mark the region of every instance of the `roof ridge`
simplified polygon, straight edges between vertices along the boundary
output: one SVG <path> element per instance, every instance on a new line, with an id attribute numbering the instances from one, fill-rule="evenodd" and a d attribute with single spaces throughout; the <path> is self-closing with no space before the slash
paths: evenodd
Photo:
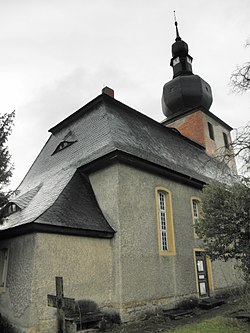
<path id="1" fill-rule="evenodd" d="M 48 130 L 50 132 L 54 135 L 60 131 L 63 128 L 70 123 L 73 122 L 79 118 L 84 114 L 90 110 L 95 106 L 100 103 L 104 100 L 103 95 L 107 96 L 104 94 L 100 94 L 92 100 L 74 112 L 69 115 L 69 116 L 65 118 L 60 122 Z"/>

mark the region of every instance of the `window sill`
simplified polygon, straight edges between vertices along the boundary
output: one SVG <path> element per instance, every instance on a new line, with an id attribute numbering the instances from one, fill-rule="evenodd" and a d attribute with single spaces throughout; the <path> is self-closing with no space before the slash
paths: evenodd
<path id="1" fill-rule="evenodd" d="M 4 293 L 8 290 L 7 289 L 6 287 L 2 287 L 1 285 L 0 290 L 0 294 Z"/>
<path id="2" fill-rule="evenodd" d="M 176 254 L 176 252 L 174 251 L 160 251 L 159 254 L 161 256 L 175 256 Z"/>

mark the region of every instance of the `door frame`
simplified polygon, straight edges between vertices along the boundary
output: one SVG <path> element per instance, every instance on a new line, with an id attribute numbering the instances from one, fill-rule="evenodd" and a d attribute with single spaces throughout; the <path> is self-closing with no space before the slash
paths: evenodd
<path id="1" fill-rule="evenodd" d="M 203 298 L 200 294 L 199 285 L 198 274 L 196 260 L 196 252 L 203 252 L 205 256 L 205 261 L 207 274 L 207 278 L 208 296 L 204 296 L 207 297 L 208 297 L 212 295 L 214 291 L 213 277 L 212 272 L 212 266 L 211 261 L 208 255 L 206 255 L 205 250 L 200 248 L 193 248 L 194 262 L 195 271 L 196 287 L 197 292 L 199 296 L 199 298 Z"/>

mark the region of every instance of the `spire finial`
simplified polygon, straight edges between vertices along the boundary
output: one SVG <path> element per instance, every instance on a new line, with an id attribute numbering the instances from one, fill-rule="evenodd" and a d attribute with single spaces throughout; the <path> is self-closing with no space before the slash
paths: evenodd
<path id="1" fill-rule="evenodd" d="M 181 39 L 179 35 L 178 26 L 177 19 L 176 18 L 176 14 L 174 10 L 174 19 L 176 30 L 176 39 L 174 40 L 178 41 L 182 40 Z"/>

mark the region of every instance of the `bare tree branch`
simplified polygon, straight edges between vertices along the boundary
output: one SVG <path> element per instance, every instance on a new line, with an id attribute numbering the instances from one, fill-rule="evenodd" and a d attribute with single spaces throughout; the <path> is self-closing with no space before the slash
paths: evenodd
<path id="1" fill-rule="evenodd" d="M 234 140 L 229 144 L 228 148 L 224 147 L 219 147 L 215 155 L 216 158 L 227 165 L 230 166 L 234 160 L 237 160 L 239 169 L 238 171 L 241 175 L 245 176 L 246 172 L 250 172 L 250 121 L 247 125 L 234 130 L 233 137 L 234 135 Z"/>
<path id="2" fill-rule="evenodd" d="M 238 93 L 243 93 L 250 89 L 250 62 L 247 62 L 240 66 L 238 65 L 232 74 L 230 78 L 230 82 L 229 84 L 233 92 Z M 248 39 L 245 44 L 245 47 L 248 47 L 250 45 L 250 41 Z"/>

